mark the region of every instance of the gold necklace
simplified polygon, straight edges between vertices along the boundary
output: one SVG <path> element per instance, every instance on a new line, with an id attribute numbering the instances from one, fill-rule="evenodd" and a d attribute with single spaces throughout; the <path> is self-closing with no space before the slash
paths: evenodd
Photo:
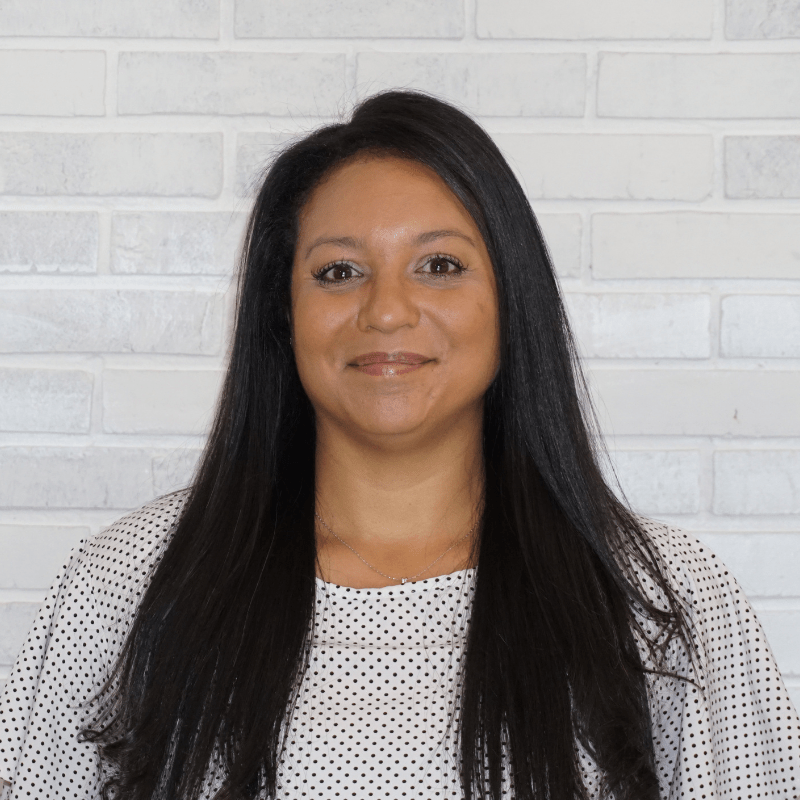
<path id="1" fill-rule="evenodd" d="M 319 514 L 315 512 L 315 516 L 319 521 L 335 538 L 349 549 L 370 569 L 380 575 L 390 580 L 397 582 L 403 585 L 409 582 L 413 582 L 420 576 L 431 569 L 437 563 L 451 550 L 458 544 L 467 538 L 476 530 L 478 522 L 463 536 L 450 545 L 441 555 L 422 570 L 413 576 L 407 577 L 393 577 L 379 570 L 368 562 L 350 545 L 338 536 L 322 518 Z"/>

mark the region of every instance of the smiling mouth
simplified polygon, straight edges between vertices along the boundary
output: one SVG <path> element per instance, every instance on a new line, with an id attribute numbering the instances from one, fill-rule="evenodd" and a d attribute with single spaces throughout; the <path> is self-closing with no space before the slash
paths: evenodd
<path id="1" fill-rule="evenodd" d="M 364 374 L 388 377 L 405 374 L 417 369 L 434 360 L 420 354 L 408 352 L 371 352 L 357 357 L 349 364 Z"/>

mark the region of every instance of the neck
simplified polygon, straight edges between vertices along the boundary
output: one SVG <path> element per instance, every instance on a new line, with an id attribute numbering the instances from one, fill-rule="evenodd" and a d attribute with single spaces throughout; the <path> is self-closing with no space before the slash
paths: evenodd
<path id="1" fill-rule="evenodd" d="M 407 576 L 416 574 L 453 544 L 458 543 L 421 579 L 451 572 L 469 565 L 475 537 L 464 537 L 476 523 L 483 490 L 482 444 L 480 427 L 464 425 L 437 440 L 399 448 L 394 441 L 391 448 L 350 438 L 335 429 L 320 425 L 317 434 L 316 471 L 317 511 L 338 537 L 375 568 L 392 576 Z M 367 567 L 344 545 L 328 533 L 323 526 L 318 526 L 318 553 L 321 577 L 347 585 L 381 586 L 393 583 Z"/>

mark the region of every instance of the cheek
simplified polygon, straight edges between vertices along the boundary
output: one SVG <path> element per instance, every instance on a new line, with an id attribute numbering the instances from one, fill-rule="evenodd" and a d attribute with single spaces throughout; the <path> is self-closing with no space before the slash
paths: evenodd
<path id="1" fill-rule="evenodd" d="M 473 333 L 475 339 L 476 361 L 480 359 L 480 376 L 476 375 L 476 379 L 480 381 L 484 392 L 496 376 L 500 366 L 500 341 L 497 310 L 494 305 L 487 304 L 482 310 L 481 314 L 476 323 Z"/>
<path id="2" fill-rule="evenodd" d="M 331 394 L 336 383 L 341 350 L 342 332 L 347 318 L 335 304 L 318 302 L 316 298 L 298 293 L 293 303 L 292 320 L 295 359 L 299 375 L 304 388 L 312 401 Z"/>
<path id="3" fill-rule="evenodd" d="M 498 327 L 498 317 L 495 303 L 488 300 L 481 298 L 467 308 L 463 308 L 453 313 L 448 320 L 451 342 L 454 349 L 463 350 L 465 355 L 470 354 L 484 361 L 491 361 L 497 358 L 499 346 Z"/>
<path id="4" fill-rule="evenodd" d="M 295 342 L 306 354 L 317 353 L 325 348 L 325 344 L 329 341 L 336 326 L 336 319 L 327 305 L 316 302 L 310 293 L 298 292 L 293 299 L 292 316 L 293 335 Z"/>

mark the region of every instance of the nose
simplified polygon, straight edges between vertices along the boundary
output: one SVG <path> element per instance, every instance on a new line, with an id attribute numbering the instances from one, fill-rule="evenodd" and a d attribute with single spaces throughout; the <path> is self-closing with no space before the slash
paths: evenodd
<path id="1" fill-rule="evenodd" d="M 403 327 L 415 327 L 419 321 L 420 315 L 419 309 L 414 299 L 414 288 L 404 275 L 393 273 L 388 270 L 379 270 L 369 283 L 358 316 L 358 327 L 363 333 L 371 329 L 386 333 L 392 333 Z"/>

